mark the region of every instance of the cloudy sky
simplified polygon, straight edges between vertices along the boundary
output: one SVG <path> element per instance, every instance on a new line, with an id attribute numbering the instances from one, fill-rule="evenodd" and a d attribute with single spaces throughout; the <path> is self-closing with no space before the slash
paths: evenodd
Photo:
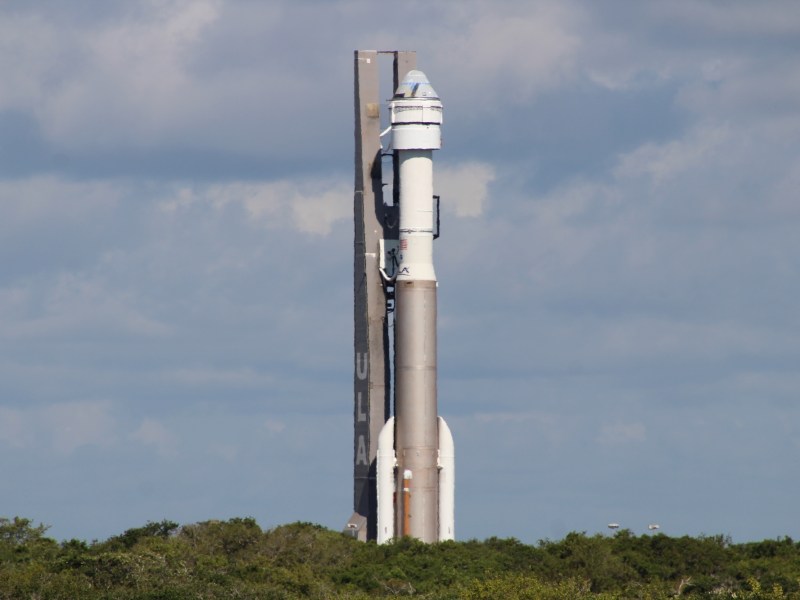
<path id="1" fill-rule="evenodd" d="M 55 538 L 101 539 L 161 518 L 185 522 L 250 515 L 266 527 L 302 519 L 341 529 L 352 509 L 352 321 L 353 49 L 412 49 L 445 103 L 444 148 L 436 155 L 435 186 L 443 201 L 443 233 L 435 248 L 440 288 L 440 406 L 457 440 L 457 537 L 515 536 L 529 543 L 574 531 L 602 532 L 612 520 L 640 534 L 656 521 L 668 535 L 726 534 L 739 541 L 800 534 L 796 508 L 800 485 L 800 3 L 789 1 L 460 0 L 456 1 L 135 0 L 128 2 L 3 0 L 0 17 L 0 516 L 24 516 L 50 525 Z"/>

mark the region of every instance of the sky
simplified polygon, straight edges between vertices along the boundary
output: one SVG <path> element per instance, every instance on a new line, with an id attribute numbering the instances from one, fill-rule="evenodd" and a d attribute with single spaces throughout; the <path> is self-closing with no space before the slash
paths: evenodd
<path id="1" fill-rule="evenodd" d="M 3 0 L 0 11 L 0 517 L 22 516 L 48 525 L 54 539 L 103 539 L 154 520 L 183 523 L 250 515 L 265 528 L 300 520 L 341 530 L 352 511 L 352 342 L 353 50 L 412 50 L 444 102 L 443 148 L 435 154 L 434 187 L 442 199 L 442 234 L 434 246 L 439 292 L 439 406 L 456 440 L 456 538 L 515 537 L 527 543 L 560 538 L 570 531 L 605 532 L 611 521 L 642 535 L 653 522 L 667 535 L 729 535 L 734 542 L 800 535 L 800 308 L 800 4 L 792 0 L 755 3 L 744 0 L 491 0 L 428 1 L 82 0 Z"/>

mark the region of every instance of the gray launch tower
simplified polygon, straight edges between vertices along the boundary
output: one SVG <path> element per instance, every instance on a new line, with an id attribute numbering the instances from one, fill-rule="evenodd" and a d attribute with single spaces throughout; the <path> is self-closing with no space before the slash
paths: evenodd
<path id="1" fill-rule="evenodd" d="M 407 534 L 427 542 L 454 538 L 454 453 L 452 437 L 444 420 L 437 414 L 436 321 L 437 283 L 433 267 L 434 212 L 438 212 L 438 196 L 434 210 L 432 152 L 441 146 L 442 104 L 423 72 L 415 70 L 415 52 L 356 51 L 354 57 L 355 91 L 354 306 L 354 512 L 344 530 L 361 540 L 374 539 L 381 543 Z M 391 152 L 382 147 L 381 116 L 379 92 L 379 54 L 393 55 L 393 98 L 389 106 L 391 118 Z M 391 157 L 394 196 L 388 204 L 383 197 L 384 178 L 382 157 Z M 390 413 L 393 353 L 395 374 L 394 417 Z M 394 348 L 390 348 L 390 325 L 394 326 Z"/>

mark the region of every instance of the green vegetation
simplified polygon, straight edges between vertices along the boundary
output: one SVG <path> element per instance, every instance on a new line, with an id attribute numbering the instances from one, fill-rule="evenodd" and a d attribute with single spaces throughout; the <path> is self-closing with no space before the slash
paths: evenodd
<path id="1" fill-rule="evenodd" d="M 67 541 L 60 543 L 46 537 L 46 527 L 22 518 L 0 519 L 0 600 L 95 599 L 191 600 L 198 599 L 363 599 L 408 596 L 433 600 L 536 600 L 712 598 L 758 600 L 800 599 L 800 545 L 787 538 L 735 545 L 723 536 L 673 538 L 662 534 L 637 536 L 624 529 L 612 537 L 571 532 L 561 541 L 543 541 L 532 547 L 510 538 L 426 545 L 407 538 L 384 546 L 361 542 L 309 523 L 297 523 L 263 531 L 252 518 L 240 518 L 181 526 L 172 522 L 149 523 L 100 542 Z"/>

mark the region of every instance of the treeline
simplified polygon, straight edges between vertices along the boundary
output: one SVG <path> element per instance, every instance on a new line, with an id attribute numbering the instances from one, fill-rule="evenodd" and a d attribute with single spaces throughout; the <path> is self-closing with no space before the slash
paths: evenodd
<path id="1" fill-rule="evenodd" d="M 733 545 L 725 536 L 671 537 L 662 534 L 637 536 L 624 529 L 612 537 L 571 532 L 561 541 L 543 541 L 530 546 L 513 539 L 476 540 L 426 545 L 407 538 L 384 546 L 356 541 L 337 532 L 302 522 L 263 531 L 252 518 L 240 518 L 181 526 L 172 522 L 149 523 L 100 542 L 68 541 L 60 543 L 46 536 L 46 527 L 22 518 L 0 519 L 0 599 L 26 600 L 137 599 L 161 600 L 230 599 L 360 599 L 408 596 L 433 600 L 543 599 L 547 600 L 708 598 L 719 599 L 800 599 L 800 545 L 789 538 Z"/>

